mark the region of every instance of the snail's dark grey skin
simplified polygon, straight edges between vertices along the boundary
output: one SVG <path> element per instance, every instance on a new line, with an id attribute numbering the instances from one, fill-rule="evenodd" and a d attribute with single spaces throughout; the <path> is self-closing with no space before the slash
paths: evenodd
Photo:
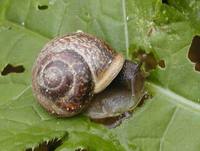
<path id="1" fill-rule="evenodd" d="M 81 32 L 77 32 L 61 37 L 56 38 L 46 44 L 39 54 L 33 67 L 32 74 L 32 86 L 34 94 L 39 102 L 45 109 L 51 113 L 61 117 L 70 117 L 75 115 L 83 111 L 90 103 L 94 94 L 96 94 L 104 90 L 112 81 L 118 74 L 121 70 L 123 66 L 125 60 L 123 56 L 119 53 L 114 50 L 103 41 L 99 39 L 92 35 Z"/>
<path id="2" fill-rule="evenodd" d="M 85 113 L 88 116 L 92 119 L 101 119 L 100 123 L 103 123 L 103 119 L 107 120 L 109 118 L 113 118 L 122 115 L 122 113 L 125 113 L 133 110 L 140 102 L 145 93 L 144 92 L 144 76 L 141 71 L 140 69 L 140 65 L 134 63 L 128 60 L 126 60 L 122 69 L 118 75 L 108 87 L 102 92 L 94 96 L 93 100 Z M 115 127 L 118 122 L 114 122 L 114 126 L 113 123 L 108 126 L 113 126 Z M 121 118 L 116 118 L 120 121 Z M 112 121 L 114 120 L 109 120 Z"/>

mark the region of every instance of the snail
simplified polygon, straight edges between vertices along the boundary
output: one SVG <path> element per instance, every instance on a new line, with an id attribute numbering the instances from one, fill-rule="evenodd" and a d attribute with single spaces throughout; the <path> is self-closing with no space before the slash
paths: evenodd
<path id="1" fill-rule="evenodd" d="M 117 76 L 123 79 L 124 75 L 124 67 L 126 71 L 130 70 L 125 68 L 127 66 L 127 62 L 123 56 L 112 48 L 106 43 L 98 38 L 92 35 L 82 32 L 76 32 L 60 37 L 54 39 L 47 43 L 43 48 L 39 54 L 33 66 L 32 71 L 32 86 L 33 92 L 37 100 L 47 111 L 60 117 L 70 117 L 78 114 L 86 110 L 87 110 L 87 115 L 91 116 L 93 112 L 95 107 L 91 106 L 93 99 L 97 94 L 101 94 L 103 90 L 107 88 Z M 134 64 L 129 62 L 130 66 L 135 67 L 137 66 Z M 91 111 L 86 109 L 91 107 L 92 111 Z M 117 74 L 122 73 L 119 75 Z"/>

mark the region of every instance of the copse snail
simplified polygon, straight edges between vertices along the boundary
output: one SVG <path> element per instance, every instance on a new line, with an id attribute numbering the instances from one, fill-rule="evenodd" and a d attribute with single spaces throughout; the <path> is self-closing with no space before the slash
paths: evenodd
<path id="1" fill-rule="evenodd" d="M 123 72 L 119 72 L 125 70 L 121 68 L 123 68 L 125 61 L 127 65 L 127 63 L 124 58 L 122 54 L 118 53 L 107 44 L 103 41 L 92 35 L 82 32 L 77 32 L 56 38 L 46 44 L 39 54 L 33 66 L 32 73 L 32 88 L 35 96 L 38 101 L 45 109 L 51 113 L 61 117 L 70 117 L 75 115 L 83 111 L 88 107 L 91 107 L 93 112 L 95 108 L 90 105 L 92 101 L 93 96 L 101 92 L 108 87 L 108 86 L 116 77 L 119 73 L 123 73 L 120 77 L 125 77 Z M 136 65 L 132 63 L 128 63 L 134 65 L 134 69 Z M 90 111 L 88 115 L 92 115 Z M 134 76 L 131 72 L 131 76 Z"/>

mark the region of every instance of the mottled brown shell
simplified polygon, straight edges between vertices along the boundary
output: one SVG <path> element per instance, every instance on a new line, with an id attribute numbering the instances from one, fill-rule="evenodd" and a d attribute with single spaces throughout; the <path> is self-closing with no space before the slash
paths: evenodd
<path id="1" fill-rule="evenodd" d="M 92 98 L 93 94 L 97 93 L 105 89 L 117 75 L 121 69 L 124 63 L 124 59 L 122 55 L 116 52 L 105 43 L 101 40 L 91 35 L 82 32 L 78 32 L 54 39 L 48 43 L 46 45 L 39 54 L 37 59 L 33 67 L 32 76 L 32 83 L 33 91 L 38 101 L 44 108 L 50 112 L 59 116 L 64 116 L 69 117 L 77 114 L 87 107 Z"/>

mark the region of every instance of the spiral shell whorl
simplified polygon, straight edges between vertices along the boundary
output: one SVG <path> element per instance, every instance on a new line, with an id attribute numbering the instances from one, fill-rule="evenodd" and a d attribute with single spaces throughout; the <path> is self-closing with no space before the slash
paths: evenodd
<path id="1" fill-rule="evenodd" d="M 57 38 L 48 43 L 43 51 L 44 53 L 45 51 L 52 52 L 59 52 L 67 50 L 72 50 L 76 53 L 82 56 L 87 63 L 90 69 L 95 86 L 94 89 L 95 93 L 98 93 L 107 87 L 110 83 L 116 76 L 119 72 L 123 66 L 124 60 L 123 56 L 115 51 L 107 44 L 103 41 L 92 35 L 81 32 L 76 32 L 78 33 L 74 33 Z M 106 74 L 107 71 L 112 71 L 108 74 Z M 107 79 L 104 78 L 106 77 Z"/>
<path id="2" fill-rule="evenodd" d="M 78 113 L 87 106 L 93 94 L 93 89 L 94 85 L 92 80 L 91 73 L 87 64 L 81 56 L 71 50 L 59 52 L 51 52 L 45 51 L 39 56 L 33 69 L 33 73 L 36 75 L 33 75 L 33 89 L 37 92 L 36 96 L 42 105 L 51 112 L 59 115 L 60 116 L 71 116 Z"/>

